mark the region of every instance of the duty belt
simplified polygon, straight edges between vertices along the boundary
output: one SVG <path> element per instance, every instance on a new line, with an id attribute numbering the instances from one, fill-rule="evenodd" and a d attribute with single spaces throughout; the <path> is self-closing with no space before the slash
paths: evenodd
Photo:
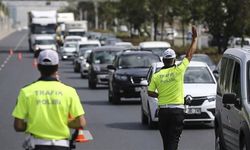
<path id="1" fill-rule="evenodd" d="M 36 138 L 31 135 L 27 135 L 23 144 L 23 148 L 27 150 L 32 150 L 34 149 L 36 145 L 47 145 L 56 146 L 69 147 L 69 141 L 67 140 L 49 140 Z"/>
<path id="2" fill-rule="evenodd" d="M 157 107 L 162 108 L 179 108 L 184 109 L 184 105 L 178 104 L 166 104 L 164 105 L 160 105 Z"/>
<path id="3" fill-rule="evenodd" d="M 52 140 L 38 139 L 34 138 L 34 145 L 49 145 L 58 146 L 69 147 L 69 141 L 67 140 Z"/>

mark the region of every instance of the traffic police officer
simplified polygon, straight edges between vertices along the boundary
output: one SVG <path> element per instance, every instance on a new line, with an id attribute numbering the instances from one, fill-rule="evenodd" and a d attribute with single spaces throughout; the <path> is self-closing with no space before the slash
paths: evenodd
<path id="1" fill-rule="evenodd" d="M 163 54 L 163 59 L 164 67 L 158 72 L 153 75 L 150 83 L 148 89 L 148 94 L 149 96 L 158 98 L 159 116 L 159 128 L 160 132 L 163 142 L 164 150 L 177 150 L 180 136 L 182 132 L 183 127 L 184 113 L 184 88 L 183 90 L 184 82 L 184 74 L 187 67 L 191 59 L 193 54 L 196 50 L 197 40 L 197 33 L 195 27 L 192 27 L 192 42 L 190 47 L 186 53 L 186 56 L 180 64 L 176 66 L 175 63 L 176 56 L 175 51 L 171 49 L 167 49 Z M 157 89 L 158 93 L 155 92 Z"/>
<path id="2" fill-rule="evenodd" d="M 41 77 L 35 82 L 22 88 L 19 93 L 16 106 L 15 107 L 12 114 L 14 118 L 14 127 L 17 132 L 25 132 L 31 135 L 27 140 L 25 146 L 26 149 L 44 150 L 68 150 L 69 148 L 70 128 L 76 129 L 81 128 L 86 126 L 86 122 L 84 116 L 84 111 L 81 104 L 79 97 L 75 89 L 62 83 L 58 80 L 58 76 L 57 72 L 58 70 L 59 58 L 57 52 L 52 50 L 44 50 L 39 53 L 38 59 L 38 69 L 41 75 Z M 69 119 L 69 115 L 73 118 L 74 119 Z"/>

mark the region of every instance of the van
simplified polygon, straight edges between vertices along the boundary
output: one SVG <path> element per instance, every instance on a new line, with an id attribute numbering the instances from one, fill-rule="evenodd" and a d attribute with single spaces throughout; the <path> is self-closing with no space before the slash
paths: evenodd
<path id="1" fill-rule="evenodd" d="M 242 48 L 230 48 L 225 51 L 221 59 L 219 68 L 220 68 L 218 77 L 217 88 L 216 103 L 214 127 L 215 133 L 215 150 L 250 150 L 250 129 L 249 131 L 250 123 L 250 49 L 246 47 Z"/>
<path id="2" fill-rule="evenodd" d="M 233 37 L 235 38 L 230 38 L 228 42 L 228 47 L 233 48 L 240 48 L 242 45 L 243 44 L 244 47 L 249 46 L 250 48 L 250 38 L 244 38 L 244 42 L 242 43 L 242 38 L 240 37 Z"/>

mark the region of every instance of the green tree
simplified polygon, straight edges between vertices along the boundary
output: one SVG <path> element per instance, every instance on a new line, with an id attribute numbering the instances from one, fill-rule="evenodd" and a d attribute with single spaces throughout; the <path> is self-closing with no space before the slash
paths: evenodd
<path id="1" fill-rule="evenodd" d="M 121 0 L 119 4 L 119 18 L 123 18 L 126 22 L 128 22 L 130 27 L 132 27 L 136 30 L 138 30 L 141 34 L 141 28 L 142 24 L 146 22 L 148 16 L 147 13 L 145 5 L 145 0 L 136 0 L 138 1 L 130 0 Z"/>
<path id="2" fill-rule="evenodd" d="M 99 6 L 99 11 L 98 11 L 99 13 L 100 21 L 103 22 L 103 25 L 105 29 L 105 25 L 106 26 L 110 28 L 115 25 L 118 25 L 116 24 L 115 23 L 115 18 L 117 18 L 118 10 L 118 6 L 117 2 L 116 2 L 106 1 L 108 2 L 103 2 L 99 4 L 100 8 Z"/>
<path id="3" fill-rule="evenodd" d="M 9 15 L 8 9 L 2 2 L 1 0 L 0 2 L 0 18 L 2 14 L 3 15 L 6 16 Z"/>
<path id="4" fill-rule="evenodd" d="M 220 52 L 222 52 L 223 46 L 223 40 L 225 32 L 226 26 L 228 25 L 226 22 L 227 13 L 227 9 L 223 0 L 209 0 L 208 2 L 207 0 L 207 5 L 205 13 L 205 19 L 209 29 L 209 31 L 213 37 L 214 41 L 214 44 L 218 46 L 219 53 Z"/>

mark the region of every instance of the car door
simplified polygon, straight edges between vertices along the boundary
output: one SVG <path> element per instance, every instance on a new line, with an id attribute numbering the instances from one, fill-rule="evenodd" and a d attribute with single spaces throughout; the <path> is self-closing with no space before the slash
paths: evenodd
<path id="1" fill-rule="evenodd" d="M 232 68 L 232 78 L 231 91 L 228 93 L 235 93 L 237 98 L 235 104 L 230 104 L 228 108 L 228 112 L 229 111 L 227 114 L 228 122 L 230 125 L 229 130 L 229 134 L 228 134 L 230 142 L 228 142 L 228 149 L 230 149 L 235 150 L 239 148 L 239 138 L 241 123 L 242 118 L 240 114 L 241 108 L 240 104 L 242 99 L 241 88 L 241 72 L 240 63 L 236 61 L 234 61 L 234 64 Z"/>
<path id="2" fill-rule="evenodd" d="M 227 148 L 228 142 L 229 141 L 231 141 L 230 136 L 229 137 L 231 125 L 230 120 L 228 120 L 228 116 L 229 110 L 222 102 L 222 98 L 224 94 L 229 92 L 231 87 L 232 77 L 232 67 L 234 63 L 234 61 L 233 60 L 226 57 L 223 57 L 221 63 L 221 71 L 219 76 L 219 80 L 218 84 L 219 84 L 217 91 L 216 106 L 218 112 L 217 113 L 219 114 L 221 122 L 219 123 L 222 125 L 220 125 L 225 142 Z"/>
<path id="3" fill-rule="evenodd" d="M 147 115 L 149 113 L 148 110 L 148 87 L 146 86 L 142 86 L 141 93 L 142 106 L 145 113 L 146 111 Z M 149 85 L 150 79 L 152 77 L 153 71 L 153 67 L 150 67 L 150 68 L 147 75 L 147 81 Z"/>

